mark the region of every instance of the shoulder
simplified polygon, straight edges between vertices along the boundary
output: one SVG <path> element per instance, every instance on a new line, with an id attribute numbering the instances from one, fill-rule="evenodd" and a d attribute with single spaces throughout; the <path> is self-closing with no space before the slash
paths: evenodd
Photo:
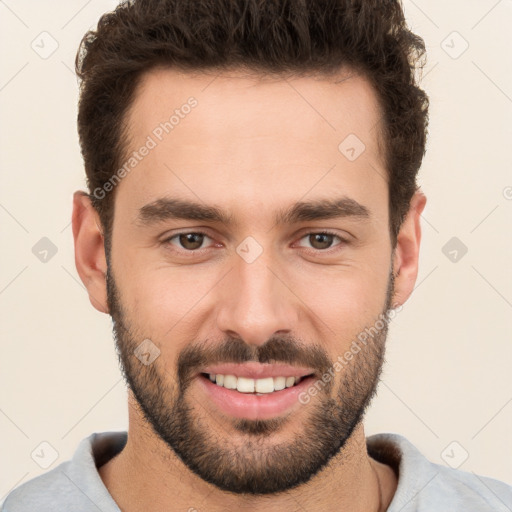
<path id="1" fill-rule="evenodd" d="M 453 511 L 462 510 L 466 512 L 512 511 L 512 487 L 505 483 L 491 478 L 430 462 L 413 444 L 404 437 L 396 434 L 378 434 L 367 438 L 368 453 L 376 459 L 392 466 L 398 474 L 398 486 L 387 512 L 400 512 Z"/>
<path id="2" fill-rule="evenodd" d="M 33 510 L 47 511 L 56 510 L 56 505 L 55 501 L 58 500 L 58 505 L 67 506 L 71 506 L 74 493 L 71 482 L 66 476 L 69 469 L 69 461 L 60 464 L 52 470 L 32 479 L 16 488 L 8 495 L 1 508 L 1 512 L 27 512 Z"/>
<path id="3" fill-rule="evenodd" d="M 122 449 L 126 440 L 126 432 L 107 432 L 105 433 L 95 433 L 84 439 L 80 443 L 71 459 L 21 485 L 10 492 L 1 507 L 1 512 L 50 512 L 67 511 L 72 510 L 77 512 L 100 509 L 104 512 L 119 512 L 119 509 L 103 483 L 97 469 L 108 457 Z"/>

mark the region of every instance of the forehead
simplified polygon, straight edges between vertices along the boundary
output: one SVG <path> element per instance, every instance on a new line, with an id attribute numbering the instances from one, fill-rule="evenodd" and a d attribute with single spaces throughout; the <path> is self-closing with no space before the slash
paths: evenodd
<path id="1" fill-rule="evenodd" d="M 120 188 L 124 188 L 140 206 L 165 194 L 203 200 L 209 197 L 221 202 L 234 201 L 233 191 L 241 205 L 264 206 L 265 199 L 294 202 L 310 190 L 329 192 L 342 186 L 342 192 L 364 204 L 372 201 L 371 194 L 387 192 L 386 176 L 379 139 L 381 114 L 377 96 L 367 80 L 354 72 L 346 71 L 330 78 L 312 77 L 289 78 L 264 76 L 233 71 L 190 73 L 164 68 L 152 70 L 143 76 L 126 119 L 129 143 L 125 161 L 151 138 L 153 146 L 121 183 Z"/>
<path id="2" fill-rule="evenodd" d="M 373 146 L 377 139 L 381 117 L 380 105 L 374 90 L 366 78 L 354 71 L 344 70 L 330 77 L 321 76 L 289 77 L 282 75 L 264 75 L 234 70 L 221 72 L 207 71 L 186 72 L 168 68 L 155 68 L 143 75 L 137 88 L 127 119 L 130 134 L 139 138 L 153 131 L 161 122 L 166 120 L 192 97 L 197 100 L 199 108 L 194 109 L 194 131 L 201 129 L 201 134 L 211 137 L 221 133 L 221 128 L 226 128 L 228 119 L 232 131 L 242 128 L 247 137 L 278 135 L 286 135 L 278 131 L 285 126 L 287 135 L 313 138 L 322 132 L 331 133 L 336 140 L 346 134 L 347 127 L 364 141 L 367 149 L 378 153 L 379 148 Z"/>

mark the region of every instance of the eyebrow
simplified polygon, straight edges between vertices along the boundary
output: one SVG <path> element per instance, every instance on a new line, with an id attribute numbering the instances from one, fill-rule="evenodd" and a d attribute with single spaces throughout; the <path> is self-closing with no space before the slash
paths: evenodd
<path id="1" fill-rule="evenodd" d="M 217 207 L 187 200 L 166 197 L 158 199 L 140 208 L 137 221 L 145 226 L 169 220 L 175 219 L 221 223 L 228 226 L 235 223 L 233 215 L 225 212 Z M 321 199 L 305 202 L 297 202 L 291 208 L 278 210 L 274 219 L 275 224 L 293 224 L 306 221 L 325 220 L 339 218 L 354 218 L 364 221 L 371 220 L 371 215 L 369 209 L 351 198 L 345 196 L 335 199 Z"/>

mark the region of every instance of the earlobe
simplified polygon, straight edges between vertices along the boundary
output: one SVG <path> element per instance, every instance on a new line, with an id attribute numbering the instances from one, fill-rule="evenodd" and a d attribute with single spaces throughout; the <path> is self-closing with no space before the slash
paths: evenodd
<path id="1" fill-rule="evenodd" d="M 107 301 L 106 282 L 107 267 L 105 254 L 104 239 L 98 214 L 92 205 L 89 197 L 84 191 L 76 191 L 73 197 L 73 208 L 72 223 L 75 253 L 75 263 L 79 275 L 88 292 L 91 304 L 100 312 L 109 313 Z"/>
<path id="2" fill-rule="evenodd" d="M 393 307 L 397 307 L 404 304 L 410 296 L 414 288 L 416 282 L 418 271 L 419 254 L 421 238 L 421 229 L 420 218 L 426 204 L 426 197 L 419 189 L 411 200 L 409 211 L 400 229 L 394 254 L 393 265 L 393 270 L 395 277 L 395 281 L 393 301 Z"/>

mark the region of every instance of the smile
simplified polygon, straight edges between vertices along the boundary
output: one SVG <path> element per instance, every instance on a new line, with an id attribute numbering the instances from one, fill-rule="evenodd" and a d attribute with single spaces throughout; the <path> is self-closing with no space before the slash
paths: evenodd
<path id="1" fill-rule="evenodd" d="M 315 378 L 313 374 L 298 377 L 288 376 L 267 377 L 256 379 L 245 377 L 237 377 L 232 374 L 222 374 L 200 373 L 196 380 L 199 387 L 199 392 L 208 398 L 209 406 L 226 416 L 233 418 L 239 418 L 257 420 L 269 419 L 289 414 L 305 406 L 300 402 L 299 397 L 313 383 Z"/>
<path id="2" fill-rule="evenodd" d="M 271 393 L 295 386 L 305 377 L 295 376 L 288 377 L 280 376 L 255 379 L 243 377 L 239 377 L 229 374 L 208 374 L 202 374 L 208 378 L 217 385 L 232 390 L 236 390 L 241 393 L 247 393 L 264 394 Z"/>

